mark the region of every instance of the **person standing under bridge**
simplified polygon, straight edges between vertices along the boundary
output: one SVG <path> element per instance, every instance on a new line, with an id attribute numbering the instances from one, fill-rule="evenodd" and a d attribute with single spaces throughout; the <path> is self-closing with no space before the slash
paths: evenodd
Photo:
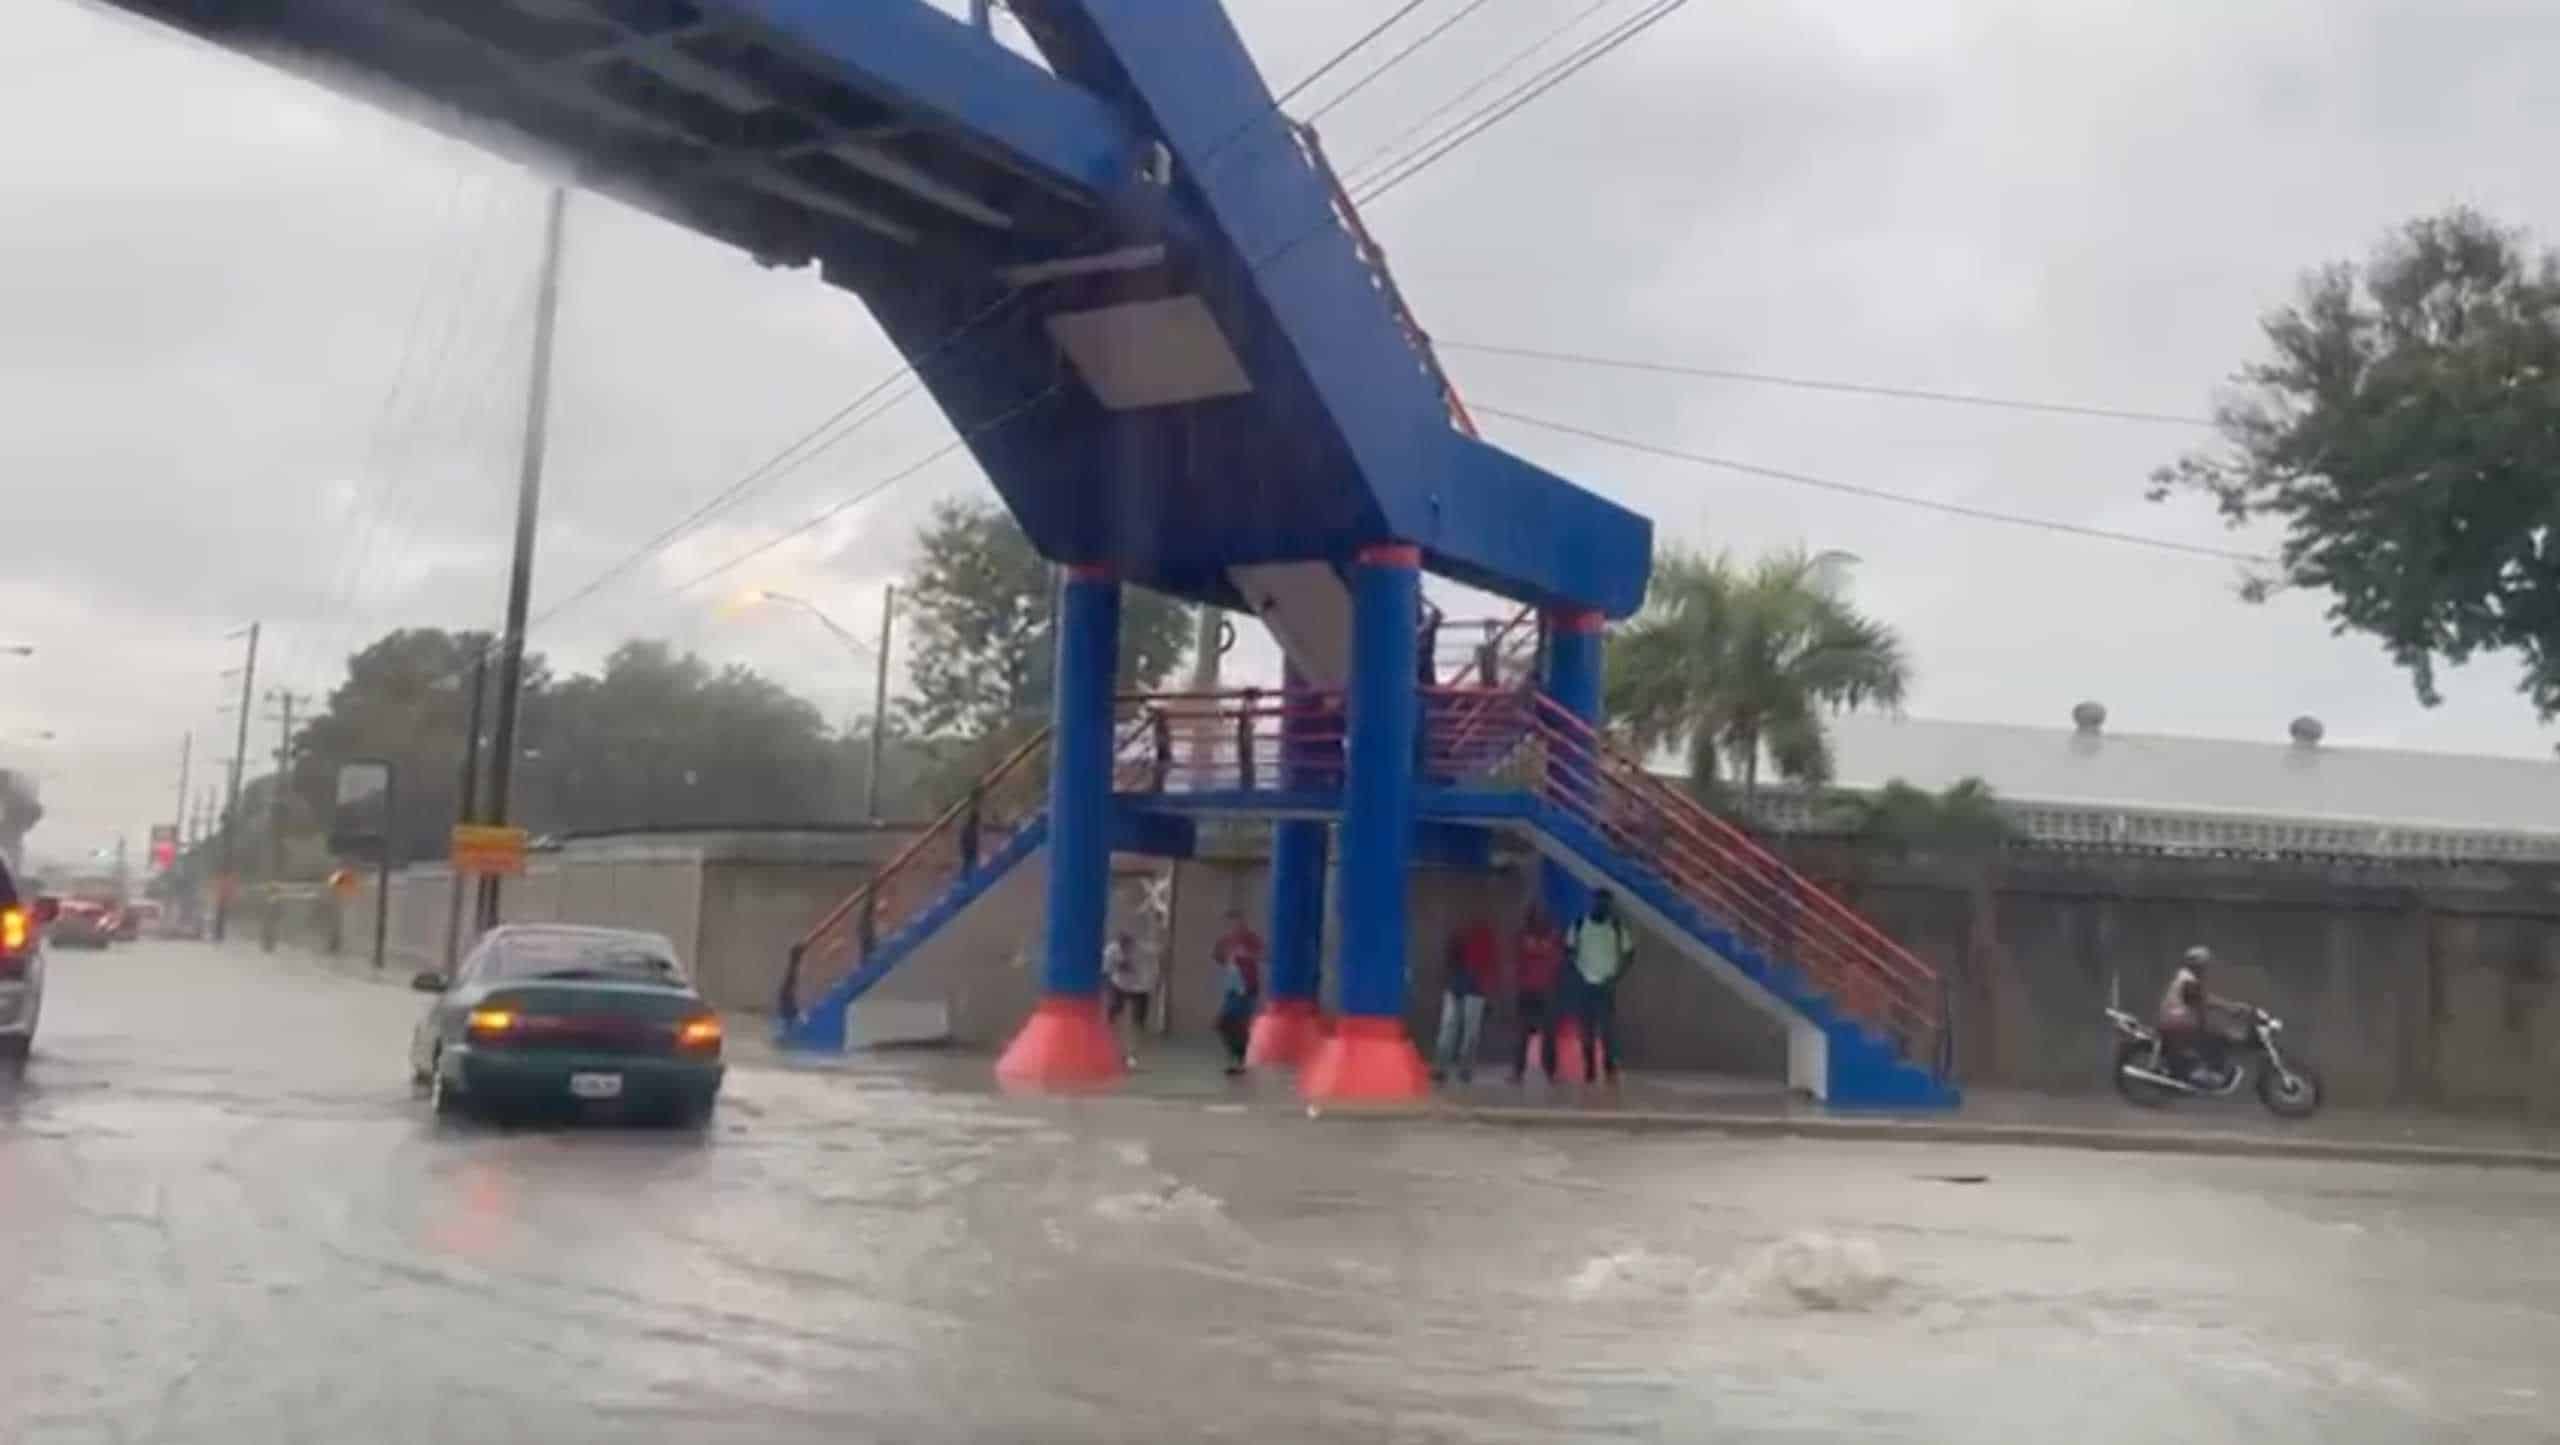
<path id="1" fill-rule="evenodd" d="M 1554 1079 L 1558 1065 L 1555 1029 L 1562 1012 L 1556 1005 L 1556 992 L 1563 961 L 1563 940 L 1535 901 L 1527 906 L 1516 945 L 1514 980 L 1517 1032 L 1510 1077 L 1513 1085 L 1524 1083 L 1531 1034 L 1539 1038 L 1542 1067 L 1547 1078 Z"/>
<path id="2" fill-rule="evenodd" d="M 1127 930 L 1117 932 L 1103 950 L 1101 963 L 1108 994 L 1107 1022 L 1119 1029 L 1124 1013 L 1129 1018 L 1123 1035 L 1127 1066 L 1137 1065 L 1137 1044 L 1146 1027 L 1158 979 L 1157 960 L 1152 950 L 1143 948 Z"/>
<path id="3" fill-rule="evenodd" d="M 1632 930 L 1616 912 L 1613 895 L 1607 888 L 1593 891 L 1589 915 L 1575 925 L 1566 943 L 1577 979 L 1577 1010 L 1581 1027 L 1585 1079 L 1596 1080 L 1618 1081 L 1619 1053 L 1616 1025 L 1615 990 L 1634 954 Z"/>
<path id="4" fill-rule="evenodd" d="M 1226 917 L 1226 929 L 1213 945 L 1212 959 L 1221 981 L 1221 999 L 1216 1021 L 1217 1030 L 1229 1056 L 1226 1072 L 1231 1077 L 1244 1072 L 1251 1025 L 1260 995 L 1265 948 L 1261 936 L 1249 925 L 1241 911 L 1231 910 Z"/>
<path id="5" fill-rule="evenodd" d="M 1462 1082 L 1471 1082 L 1474 1063 L 1478 1054 L 1486 998 L 1499 965 L 1499 943 L 1491 923 L 1478 914 L 1460 927 L 1450 938 L 1447 951 L 1446 975 L 1433 1072 L 1434 1081 L 1444 1081 L 1453 1070 Z"/>

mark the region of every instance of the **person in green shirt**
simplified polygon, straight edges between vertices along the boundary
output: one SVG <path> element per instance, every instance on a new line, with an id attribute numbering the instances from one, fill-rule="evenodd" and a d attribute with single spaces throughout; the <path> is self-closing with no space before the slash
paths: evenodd
<path id="1" fill-rule="evenodd" d="M 1605 888 L 1592 892 L 1589 915 L 1575 924 L 1567 940 L 1566 951 L 1577 977 L 1576 1003 L 1581 1029 L 1585 1079 L 1599 1080 L 1604 1076 L 1613 1084 L 1619 1075 L 1619 1053 L 1615 1022 L 1615 988 L 1633 959 L 1634 947 L 1632 930 L 1615 909 L 1613 894 Z"/>

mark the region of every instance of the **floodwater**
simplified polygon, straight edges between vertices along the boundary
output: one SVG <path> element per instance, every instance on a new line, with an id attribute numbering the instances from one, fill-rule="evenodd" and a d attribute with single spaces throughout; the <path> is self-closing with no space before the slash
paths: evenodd
<path id="1" fill-rule="evenodd" d="M 821 1073 L 742 1064 L 711 1130 L 439 1128 L 407 1094 L 403 1046 L 420 1003 L 405 992 L 251 954 L 165 943 L 57 957 L 39 1054 L 0 1108 L 0 1438 L 31 1441 L 1662 1440 L 2516 1440 L 2553 1438 L 2560 1413 L 2560 1177 L 2513 1171 L 2116 1156 L 2059 1151 L 1512 1131 L 1440 1121 L 1315 1122 L 1284 1108 L 1181 1099 L 1017 1104 L 890 1069 Z"/>

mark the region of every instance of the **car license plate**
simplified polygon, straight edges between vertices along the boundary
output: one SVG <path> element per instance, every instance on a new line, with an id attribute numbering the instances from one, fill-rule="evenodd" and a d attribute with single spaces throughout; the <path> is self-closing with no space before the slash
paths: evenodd
<path id="1" fill-rule="evenodd" d="M 622 1094 L 623 1076 L 615 1073 L 572 1073 L 569 1078 L 569 1091 L 576 1098 L 591 1100 L 613 1099 Z"/>

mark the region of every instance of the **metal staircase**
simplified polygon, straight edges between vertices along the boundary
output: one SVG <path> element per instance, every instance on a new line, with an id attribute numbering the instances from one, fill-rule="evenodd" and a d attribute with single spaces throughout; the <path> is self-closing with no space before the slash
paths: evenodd
<path id="1" fill-rule="evenodd" d="M 1430 824 L 1511 833 L 1589 884 L 1611 888 L 1642 923 L 1778 1024 L 1789 1040 L 1789 1083 L 1839 1108 L 1953 1107 L 1945 997 L 1936 971 L 1742 831 L 1610 745 L 1597 731 L 1528 685 L 1427 688 L 1419 817 Z M 1243 690 L 1209 695 L 1159 693 L 1124 699 L 1114 766 L 1115 802 L 1122 817 L 1300 815 L 1338 808 L 1342 768 L 1342 697 L 1334 692 Z M 1045 776 L 1045 732 L 1008 757 L 977 788 L 984 848 L 974 868 L 960 867 L 966 803 L 946 814 L 800 942 L 785 985 L 786 1038 L 840 1048 L 845 1008 L 1046 841 L 1036 782 Z M 1497 678 L 1533 654 L 1534 625 L 1486 630 Z M 812 969 L 834 978 L 807 1009 L 797 1007 L 799 980 Z M 1166 742 L 1177 725 L 1208 746 L 1175 759 Z M 867 909 L 874 923 L 867 947 L 858 923 Z"/>

